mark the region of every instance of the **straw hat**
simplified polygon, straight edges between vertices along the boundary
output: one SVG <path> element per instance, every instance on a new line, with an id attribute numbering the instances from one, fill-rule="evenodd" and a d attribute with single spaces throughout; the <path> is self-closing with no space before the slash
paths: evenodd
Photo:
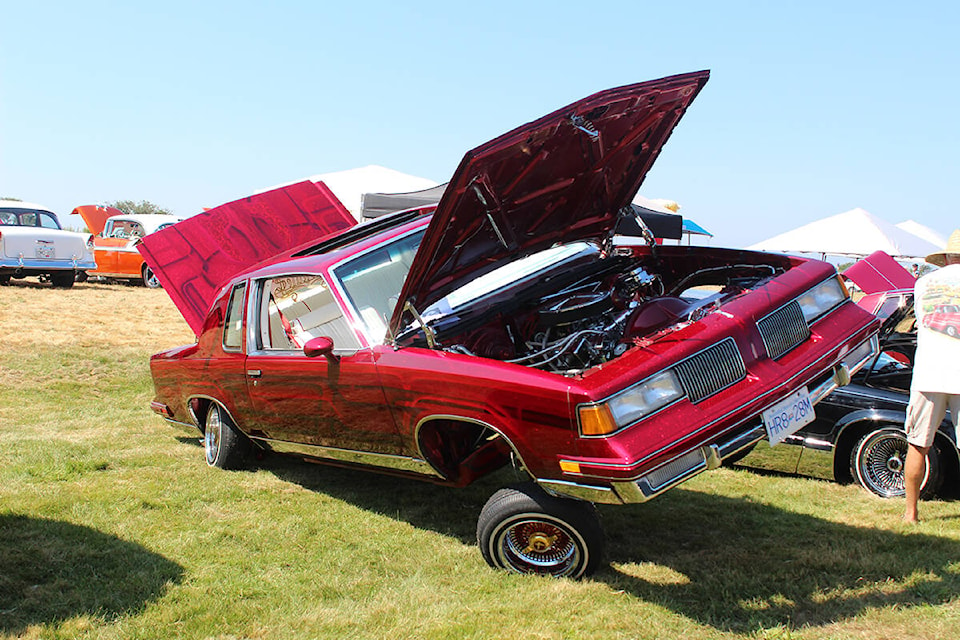
<path id="1" fill-rule="evenodd" d="M 942 267 L 946 265 L 946 256 L 951 254 L 960 258 L 960 229 L 956 229 L 949 237 L 946 247 L 943 251 L 932 253 L 925 258 L 926 262 Z"/>

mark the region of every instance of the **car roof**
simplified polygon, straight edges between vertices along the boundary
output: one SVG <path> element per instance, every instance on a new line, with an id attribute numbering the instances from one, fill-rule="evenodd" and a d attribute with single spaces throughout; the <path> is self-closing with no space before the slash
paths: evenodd
<path id="1" fill-rule="evenodd" d="M 380 218 L 367 225 L 359 225 L 331 239 L 331 242 L 298 247 L 289 253 L 289 259 L 279 260 L 272 258 L 239 274 L 232 282 L 252 278 L 266 277 L 303 271 L 314 273 L 324 271 L 346 259 L 360 254 L 418 229 L 426 228 L 431 218 L 430 214 L 424 214 L 423 209 L 432 209 L 432 206 L 410 211 L 408 216 L 399 215 L 391 216 L 392 220 Z M 370 233 L 358 233 L 368 229 Z"/>
<path id="2" fill-rule="evenodd" d="M 39 204 L 14 200 L 0 200 L 0 207 L 5 208 L 15 208 L 29 210 L 35 209 L 51 213 L 55 215 L 55 213 L 49 208 Z"/>

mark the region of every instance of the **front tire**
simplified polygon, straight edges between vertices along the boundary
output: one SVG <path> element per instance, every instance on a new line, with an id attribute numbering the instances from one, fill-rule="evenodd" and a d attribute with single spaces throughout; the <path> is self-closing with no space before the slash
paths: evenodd
<path id="1" fill-rule="evenodd" d="M 593 573 L 599 565 L 603 551 L 604 537 L 595 508 L 591 503 L 551 496 L 531 482 L 497 491 L 483 507 L 478 520 L 477 537 L 482 555 L 491 567 L 518 573 L 528 573 L 558 577 L 580 578 Z"/>
<path id="2" fill-rule="evenodd" d="M 210 466 L 226 470 L 242 468 L 250 448 L 249 441 L 232 423 L 225 410 L 216 404 L 211 404 L 206 416 L 203 440 L 206 463 Z"/>
<path id="3" fill-rule="evenodd" d="M 868 433 L 860 439 L 851 456 L 851 473 L 860 485 L 872 493 L 883 498 L 901 497 L 905 495 L 904 472 L 908 445 L 905 433 L 898 428 L 886 427 Z M 938 447 L 936 441 L 928 452 L 924 477 L 921 483 L 920 495 L 925 498 L 935 494 L 942 482 Z"/>

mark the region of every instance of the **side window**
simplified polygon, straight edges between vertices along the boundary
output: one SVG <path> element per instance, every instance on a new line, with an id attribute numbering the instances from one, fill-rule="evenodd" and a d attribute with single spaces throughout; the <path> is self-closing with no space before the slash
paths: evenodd
<path id="1" fill-rule="evenodd" d="M 300 350 L 309 339 L 326 335 L 332 339 L 337 350 L 356 350 L 360 345 L 352 328 L 346 321 L 329 288 L 320 275 L 290 275 L 263 281 L 260 302 L 260 324 L 258 337 L 259 347 L 268 350 Z"/>
<path id="2" fill-rule="evenodd" d="M 122 239 L 126 239 L 130 237 L 130 231 L 132 223 L 122 220 L 115 220 L 109 235 L 109 237 Z"/>
<path id="3" fill-rule="evenodd" d="M 48 214 L 42 213 L 40 215 L 40 224 L 43 228 L 54 229 L 59 229 L 61 228 L 56 219 L 52 216 Z"/>
<path id="4" fill-rule="evenodd" d="M 244 300 L 245 284 L 240 284 L 234 287 L 229 300 L 224 324 L 223 341 L 223 349 L 229 351 L 238 351 L 242 348 L 243 322 L 243 304 Z"/>

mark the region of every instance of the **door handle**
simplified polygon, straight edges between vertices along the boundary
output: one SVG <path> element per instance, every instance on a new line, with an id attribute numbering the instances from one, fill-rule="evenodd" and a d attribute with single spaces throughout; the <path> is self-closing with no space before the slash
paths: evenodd
<path id="1" fill-rule="evenodd" d="M 263 375 L 262 374 L 261 370 L 257 369 L 248 369 L 246 372 L 247 376 L 253 378 L 259 378 Z"/>

